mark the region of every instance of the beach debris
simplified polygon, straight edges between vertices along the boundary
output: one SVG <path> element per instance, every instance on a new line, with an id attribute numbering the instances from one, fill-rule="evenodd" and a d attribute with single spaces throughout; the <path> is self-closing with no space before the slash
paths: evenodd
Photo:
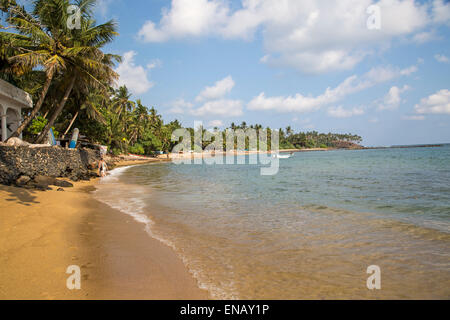
<path id="1" fill-rule="evenodd" d="M 50 147 L 50 144 L 31 144 L 16 137 L 15 137 L 8 139 L 8 141 L 6 142 L 6 146 L 21 147 L 39 148 Z"/>

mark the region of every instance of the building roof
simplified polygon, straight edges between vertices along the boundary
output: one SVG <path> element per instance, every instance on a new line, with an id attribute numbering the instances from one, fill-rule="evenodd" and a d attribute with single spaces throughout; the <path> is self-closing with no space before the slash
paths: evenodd
<path id="1" fill-rule="evenodd" d="M 6 104 L 5 107 L 32 108 L 33 106 L 33 102 L 31 96 L 26 92 L 5 81 L 0 79 L 0 104 Z"/>

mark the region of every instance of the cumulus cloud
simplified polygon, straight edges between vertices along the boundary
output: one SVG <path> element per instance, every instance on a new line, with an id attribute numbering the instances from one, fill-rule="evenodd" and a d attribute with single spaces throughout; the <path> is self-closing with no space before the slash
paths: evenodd
<path id="1" fill-rule="evenodd" d="M 293 96 L 289 96 L 267 97 L 264 92 L 260 93 L 257 97 L 253 98 L 248 104 L 248 109 L 253 110 L 274 110 L 280 112 L 294 112 L 301 113 L 310 112 L 318 110 L 324 106 L 329 105 L 338 101 L 351 94 L 353 94 L 374 86 L 380 83 L 386 82 L 401 76 L 409 75 L 418 69 L 415 67 L 409 67 L 405 69 L 401 69 L 392 67 L 377 67 L 372 69 L 365 74 L 359 77 L 356 75 L 351 76 L 346 79 L 335 88 L 327 88 L 324 93 L 317 96 L 305 96 L 299 93 Z"/>
<path id="2" fill-rule="evenodd" d="M 230 93 L 235 85 L 235 83 L 230 75 L 225 78 L 218 81 L 212 86 L 206 86 L 195 99 L 195 103 L 188 102 L 183 99 L 178 99 L 172 103 L 172 107 L 169 111 L 170 113 L 183 114 L 188 113 L 195 116 L 204 117 L 214 116 L 227 117 L 237 117 L 243 115 L 243 102 L 239 100 L 226 99 L 226 95 Z"/>
<path id="3" fill-rule="evenodd" d="M 192 109 L 194 105 L 192 103 L 188 102 L 181 98 L 180 98 L 176 100 L 171 104 L 172 108 L 169 111 L 169 113 L 176 114 L 183 114 L 187 111 L 185 110 L 190 110 Z"/>
<path id="4" fill-rule="evenodd" d="M 447 89 L 443 89 L 421 100 L 420 103 L 415 106 L 415 110 L 417 114 L 450 114 L 450 91 Z"/>
<path id="5" fill-rule="evenodd" d="M 386 47 L 392 40 L 403 37 L 411 37 L 417 42 L 427 42 L 435 37 L 433 28 L 440 24 L 448 24 L 450 20 L 450 4 L 440 0 L 436 0 L 431 3 L 426 3 L 410 0 L 342 0 L 338 1 L 318 0 L 285 0 L 281 1 L 265 0 L 242 0 L 240 8 L 235 10 L 227 0 L 172 0 L 170 8 L 163 9 L 160 22 L 147 21 L 139 32 L 139 38 L 148 42 L 158 42 L 189 37 L 206 37 L 213 36 L 229 39 L 237 39 L 252 40 L 256 33 L 262 31 L 265 53 L 261 62 L 273 65 L 293 67 L 303 72 L 314 73 L 351 69 L 377 48 Z M 366 9 L 373 4 L 379 6 L 381 14 L 381 28 L 377 30 L 368 30 L 367 25 L 368 16 Z"/>
<path id="6" fill-rule="evenodd" d="M 139 65 L 135 65 L 134 57 L 138 54 L 134 51 L 128 51 L 123 56 L 123 61 L 120 63 L 115 71 L 121 76 L 118 81 L 118 85 L 121 86 L 125 85 L 132 93 L 137 94 L 141 94 L 146 92 L 155 85 L 149 79 L 149 69 Z"/>
<path id="7" fill-rule="evenodd" d="M 361 108 L 345 109 L 341 106 L 337 106 L 339 107 L 330 107 L 328 110 L 328 115 L 332 117 L 339 118 L 347 118 L 364 114 L 364 110 Z"/>
<path id="8" fill-rule="evenodd" d="M 223 121 L 219 120 L 213 120 L 209 122 L 208 125 L 208 126 L 213 128 L 217 127 L 219 128 L 223 126 L 223 124 L 224 126 Z"/>
<path id="9" fill-rule="evenodd" d="M 210 1 L 206 0 L 172 0 L 170 11 L 165 8 L 162 12 L 162 16 L 158 26 L 153 21 L 147 21 L 141 29 L 138 34 L 141 39 L 147 42 L 162 42 L 172 38 L 179 38 L 189 36 L 200 36 L 208 34 L 212 30 L 224 23 L 228 16 L 229 9 L 223 1 L 214 0 Z"/>
<path id="10" fill-rule="evenodd" d="M 235 83 L 230 75 L 228 77 L 216 82 L 214 86 L 208 87 L 207 87 L 196 97 L 196 101 L 198 102 L 223 98 L 226 94 L 230 93 L 234 86 L 235 86 Z"/>
<path id="11" fill-rule="evenodd" d="M 242 101 L 238 100 L 233 100 L 221 99 L 219 100 L 209 101 L 203 104 L 200 108 L 192 110 L 191 113 L 196 116 L 209 116 L 214 115 L 212 116 L 233 117 L 237 117 L 243 115 L 243 105 Z"/>
<path id="12" fill-rule="evenodd" d="M 381 110 L 392 110 L 398 108 L 402 101 L 401 94 L 409 90 L 410 88 L 409 86 L 405 85 L 401 88 L 400 88 L 396 86 L 391 87 L 388 93 L 384 98 L 384 99 L 383 103 L 379 105 L 378 109 Z"/>
<path id="13" fill-rule="evenodd" d="M 443 63 L 447 63 L 449 62 L 449 58 L 446 56 L 441 54 L 437 54 L 434 56 L 437 61 Z"/>

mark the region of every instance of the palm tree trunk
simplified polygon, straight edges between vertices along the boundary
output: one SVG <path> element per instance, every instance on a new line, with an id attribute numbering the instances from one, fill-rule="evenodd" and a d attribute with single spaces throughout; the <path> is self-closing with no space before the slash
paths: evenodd
<path id="1" fill-rule="evenodd" d="M 55 121 L 62 111 L 71 93 L 74 86 L 76 80 L 76 76 L 73 76 L 70 83 L 65 92 L 64 96 L 55 112 L 53 113 L 45 127 L 36 140 L 36 144 L 37 142 L 39 144 L 44 142 L 50 129 L 53 125 Z"/>
<path id="2" fill-rule="evenodd" d="M 79 112 L 78 110 L 72 119 L 69 125 L 63 135 L 62 138 L 66 138 L 65 137 L 68 133 L 70 130 L 72 126 L 76 120 L 79 114 Z"/>
<path id="3" fill-rule="evenodd" d="M 54 76 L 54 71 L 51 71 L 48 75 L 47 73 L 46 81 L 42 90 L 38 101 L 29 116 L 26 117 L 21 124 L 11 136 L 12 137 L 19 137 L 23 131 L 37 114 L 41 108 L 42 106 Z"/>

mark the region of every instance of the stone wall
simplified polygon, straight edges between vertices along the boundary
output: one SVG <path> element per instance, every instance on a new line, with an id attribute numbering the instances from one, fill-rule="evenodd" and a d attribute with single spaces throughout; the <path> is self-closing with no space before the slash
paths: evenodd
<path id="1" fill-rule="evenodd" d="M 95 169 L 100 157 L 99 151 L 88 149 L 66 149 L 59 147 L 31 148 L 27 147 L 22 147 L 0 146 L 0 184 L 10 185 L 15 183 L 21 176 L 26 176 L 32 179 L 38 176 L 44 176 L 56 178 L 68 178 L 74 181 L 87 180 L 96 175 L 91 170 Z"/>

